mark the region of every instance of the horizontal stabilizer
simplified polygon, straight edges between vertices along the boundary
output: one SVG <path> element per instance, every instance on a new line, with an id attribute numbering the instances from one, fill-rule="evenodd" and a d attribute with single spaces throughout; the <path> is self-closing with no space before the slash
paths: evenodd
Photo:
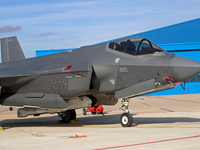
<path id="1" fill-rule="evenodd" d="M 2 38 L 1 41 L 1 53 L 2 63 L 6 62 L 19 60 L 24 59 L 25 59 L 25 56 L 20 45 L 16 36 L 12 37 Z"/>

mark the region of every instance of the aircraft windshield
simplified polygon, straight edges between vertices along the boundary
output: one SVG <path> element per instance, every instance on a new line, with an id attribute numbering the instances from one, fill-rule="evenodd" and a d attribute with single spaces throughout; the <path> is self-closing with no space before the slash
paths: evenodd
<path id="1" fill-rule="evenodd" d="M 138 55 L 153 54 L 158 53 L 164 51 L 164 50 L 154 43 L 145 38 L 138 37 L 134 37 L 132 38 L 128 38 L 116 41 L 110 42 L 109 44 L 109 48 L 114 49 L 114 50 L 129 54 L 134 55 Z"/>

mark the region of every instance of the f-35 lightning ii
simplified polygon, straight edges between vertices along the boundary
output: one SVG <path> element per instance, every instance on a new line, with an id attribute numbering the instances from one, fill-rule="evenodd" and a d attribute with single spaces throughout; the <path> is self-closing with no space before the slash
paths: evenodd
<path id="1" fill-rule="evenodd" d="M 38 57 L 26 59 L 16 36 L 1 39 L 2 62 L 0 65 L 0 83 L 1 89 L 0 104 L 5 106 L 14 107 L 19 107 L 18 112 L 18 117 L 25 117 L 29 115 L 38 115 L 46 113 L 58 113 L 64 122 L 76 119 L 76 114 L 75 109 L 90 107 L 96 104 L 105 105 L 115 105 L 120 98 L 122 100 L 125 112 L 121 115 L 120 120 L 122 126 L 127 127 L 132 125 L 133 120 L 128 108 L 130 98 L 146 94 L 168 89 L 179 85 L 183 82 L 197 75 L 200 71 L 200 62 L 170 54 L 148 39 L 140 37 L 131 37 L 105 43 L 88 46 L 84 46 L 74 50 Z"/>

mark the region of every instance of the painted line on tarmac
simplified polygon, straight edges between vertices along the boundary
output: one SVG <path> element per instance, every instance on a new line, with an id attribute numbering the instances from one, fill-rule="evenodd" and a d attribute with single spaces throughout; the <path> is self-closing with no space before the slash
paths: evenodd
<path id="1" fill-rule="evenodd" d="M 133 126 L 130 128 L 200 128 L 200 126 Z M 81 127 L 90 128 L 125 128 L 121 126 L 107 126 L 109 125 L 105 126 L 100 126 L 102 125 L 98 126 L 96 126 L 90 125 L 92 126 L 86 125 L 88 126 L 83 126 Z"/>
<path id="2" fill-rule="evenodd" d="M 200 128 L 200 126 L 136 126 L 133 128 Z"/>
<path id="3" fill-rule="evenodd" d="M 178 138 L 170 139 L 155 141 L 142 143 L 127 145 L 118 146 L 112 147 L 103 148 L 97 149 L 93 149 L 96 150 L 107 150 L 111 149 L 124 148 L 138 146 L 146 145 L 159 143 L 166 142 L 174 141 L 183 140 L 187 139 L 200 138 L 200 135 L 195 135 L 197 136 L 193 136 Z"/>

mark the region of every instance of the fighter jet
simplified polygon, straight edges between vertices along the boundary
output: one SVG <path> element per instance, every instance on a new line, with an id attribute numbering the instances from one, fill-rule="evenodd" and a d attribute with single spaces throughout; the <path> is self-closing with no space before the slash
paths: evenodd
<path id="1" fill-rule="evenodd" d="M 91 107 L 96 104 L 103 105 L 115 105 L 120 100 L 122 100 L 122 107 L 124 111 L 120 118 L 121 126 L 128 127 L 132 125 L 133 119 L 128 108 L 130 98 L 142 95 L 172 88 L 179 85 L 183 82 L 197 75 L 200 71 L 200 62 L 170 54 L 148 39 L 140 37 L 131 37 L 115 40 L 108 42 L 88 46 L 84 46 L 74 50 L 38 57 L 26 59 L 19 43 L 16 37 L 9 37 L 1 39 L 2 62 L 0 65 L 0 83 L 1 89 L 0 104 L 11 108 L 18 107 L 17 117 L 25 117 L 29 115 L 37 116 L 41 114 L 50 113 L 58 113 L 62 120 L 67 123 L 71 120 L 76 119 L 76 109 Z"/>

